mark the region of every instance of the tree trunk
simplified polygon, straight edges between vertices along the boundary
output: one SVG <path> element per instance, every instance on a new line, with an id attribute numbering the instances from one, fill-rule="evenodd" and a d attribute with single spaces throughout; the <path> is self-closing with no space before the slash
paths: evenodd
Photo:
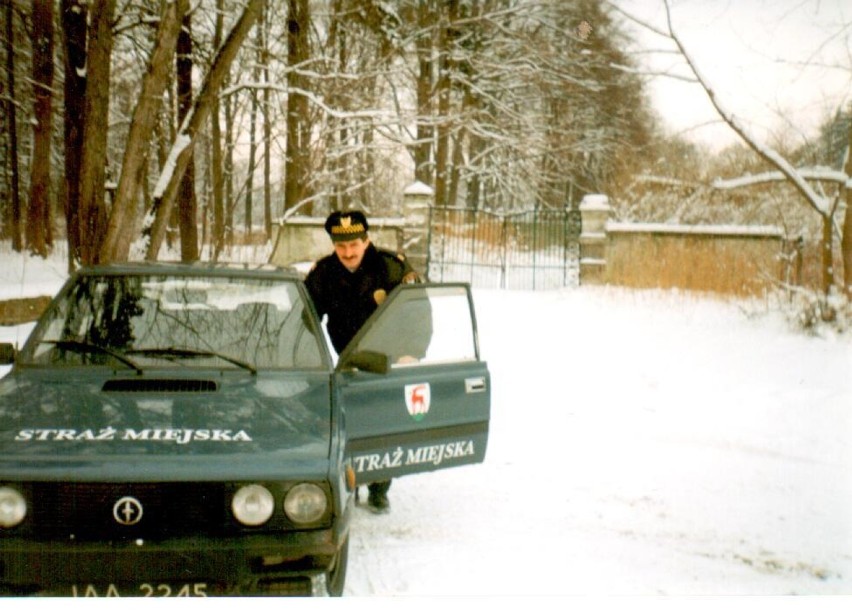
<path id="1" fill-rule="evenodd" d="M 833 256 L 834 252 L 833 247 L 833 217 L 830 213 L 821 217 L 822 227 L 822 236 L 820 244 L 821 250 L 821 270 L 822 290 L 823 294 L 827 296 L 834 284 L 835 277 L 833 274 Z"/>
<path id="2" fill-rule="evenodd" d="M 436 88 L 438 101 L 438 116 L 435 161 L 435 189 L 436 205 L 453 205 L 449 200 L 450 134 L 451 128 L 450 115 L 452 82 L 451 74 L 458 63 L 452 59 L 454 44 L 452 30 L 454 23 L 458 16 L 458 0 L 448 0 L 443 5 L 438 33 L 438 55 L 439 74 Z"/>
<path id="3" fill-rule="evenodd" d="M 181 249 L 181 261 L 192 262 L 198 259 L 197 201 L 195 191 L 195 170 L 193 148 L 190 144 L 186 170 L 181 181 L 178 197 L 178 214 Z M 185 14 L 183 18 L 183 26 L 178 37 L 176 66 L 178 110 L 178 124 L 182 124 L 191 110 L 192 102 L 192 76 L 193 62 L 192 58 L 191 15 Z"/>
<path id="4" fill-rule="evenodd" d="M 251 237 L 253 222 L 254 173 L 256 166 L 257 147 L 256 134 L 257 117 L 259 103 L 257 89 L 253 87 L 249 90 L 250 102 L 249 135 L 248 172 L 246 183 L 246 191 L 244 199 L 244 234 L 246 238 Z M 261 36 L 262 24 L 258 23 L 256 30 L 256 38 L 255 59 L 251 78 L 253 83 L 257 83 L 260 77 L 259 60 L 259 41 Z"/>
<path id="5" fill-rule="evenodd" d="M 218 97 L 214 97 L 211 109 L 211 175 L 213 208 L 213 223 L 210 243 L 215 247 L 222 244 L 224 237 L 223 171 L 222 164 L 222 139 L 219 112 L 219 104 Z M 216 11 L 214 37 L 214 48 L 218 49 L 222 41 L 223 24 L 224 0 L 216 0 Z"/>
<path id="6" fill-rule="evenodd" d="M 360 186 L 358 192 L 361 203 L 371 203 L 371 186 L 369 181 L 364 180 L 376 177 L 376 167 L 374 157 L 374 135 L 372 131 L 368 130 L 363 130 L 360 134 L 360 143 L 361 141 L 360 154 L 356 158 L 359 162 L 356 168 L 358 174 L 355 180 Z"/>
<path id="7" fill-rule="evenodd" d="M 852 299 L 852 181 L 847 179 L 845 191 L 846 209 L 844 218 L 841 245 L 842 259 L 844 270 L 843 275 L 845 294 Z M 852 178 L 852 118 L 850 118 L 848 130 L 848 139 L 846 157 L 844 168 L 847 178 Z"/>
<path id="8" fill-rule="evenodd" d="M 50 215 L 50 181 L 52 122 L 53 52 L 54 31 L 53 24 L 53 0 L 34 0 L 32 7 L 33 27 L 33 43 L 32 66 L 34 97 L 34 121 L 33 149 L 31 162 L 30 191 L 26 229 L 26 246 L 32 254 L 44 257 L 48 254 Z"/>
<path id="9" fill-rule="evenodd" d="M 234 101 L 231 97 L 226 97 L 225 102 L 226 133 L 224 170 L 225 178 L 225 184 L 224 205 L 225 209 L 224 224 L 224 237 L 226 245 L 232 245 L 235 222 L 233 217 L 235 196 L 234 189 L 234 174 L 235 164 L 234 160 L 235 148 L 235 129 L 236 111 Z"/>
<path id="10" fill-rule="evenodd" d="M 111 56 L 113 40 L 112 28 L 115 0 L 93 0 L 90 4 L 90 20 L 88 34 L 89 47 L 87 53 L 87 79 L 83 120 L 83 141 L 81 155 L 81 170 L 78 221 L 80 226 L 79 230 L 81 263 L 90 264 L 97 262 L 101 245 L 106 232 L 105 193 L 105 173 L 108 127 L 108 115 Z"/>
<path id="11" fill-rule="evenodd" d="M 464 164 L 462 145 L 462 140 L 465 129 L 461 128 L 457 136 L 453 139 L 452 148 L 452 161 L 447 190 L 447 201 L 448 205 L 457 205 L 459 185 L 461 178 L 461 170 Z"/>
<path id="12" fill-rule="evenodd" d="M 136 212 L 139 190 L 144 180 L 151 140 L 155 129 L 163 93 L 168 83 L 170 61 L 174 54 L 183 17 L 188 8 L 188 0 L 165 3 L 156 41 L 142 86 L 139 100 L 134 111 L 126 144 L 119 182 L 105 238 L 100 250 L 100 262 L 126 261 L 136 225 Z"/>
<path id="13" fill-rule="evenodd" d="M 341 156 L 328 156 L 329 152 L 343 147 L 347 139 L 347 123 L 344 118 L 330 117 L 329 146 L 322 152 L 330 173 L 329 200 L 331 210 L 344 211 L 348 209 L 344 196 L 346 192 L 345 185 L 346 165 Z M 347 38 L 346 21 L 350 15 L 344 12 L 343 0 L 334 0 L 330 12 L 329 34 L 327 43 L 328 57 L 336 62 L 336 66 L 332 70 L 341 75 L 345 74 L 347 57 Z M 326 99 L 331 107 L 343 110 L 347 108 L 345 96 L 339 95 L 344 88 L 336 85 Z"/>
<path id="14" fill-rule="evenodd" d="M 68 247 L 69 271 L 73 271 L 80 258 L 79 222 L 78 218 L 83 128 L 81 119 L 84 111 L 86 81 L 86 38 L 87 4 L 81 0 L 61 0 L 61 15 L 64 51 L 64 161 L 65 165 L 64 182 L 64 209 Z"/>
<path id="15" fill-rule="evenodd" d="M 196 134 L 206 121 L 211 109 L 213 100 L 217 95 L 228 73 L 232 61 L 256 19 L 265 0 L 249 0 L 248 4 L 232 29 L 223 45 L 218 51 L 199 93 L 188 116 L 182 125 L 159 180 L 154 194 L 153 223 L 142 232 L 150 238 L 145 258 L 156 261 L 166 230 L 166 222 L 173 208 L 180 182 L 189 163 L 191 145 Z"/>
<path id="16" fill-rule="evenodd" d="M 416 90 L 417 100 L 417 143 L 413 146 L 414 152 L 415 179 L 430 186 L 434 186 L 434 179 L 430 162 L 432 149 L 433 129 L 431 124 L 432 118 L 432 27 L 434 23 L 432 6 L 432 0 L 425 0 L 420 2 L 418 9 L 418 23 L 419 35 L 417 41 L 418 73 Z"/>
<path id="17" fill-rule="evenodd" d="M 288 0 L 288 65 L 287 82 L 288 86 L 286 158 L 285 163 L 285 211 L 290 211 L 304 199 L 304 179 L 306 175 L 305 163 L 307 156 L 308 141 L 303 139 L 309 132 L 306 128 L 308 121 L 308 106 L 306 98 L 299 90 L 305 90 L 304 78 L 293 68 L 300 67 L 308 58 L 309 8 L 307 0 Z M 310 208 L 305 208 L 304 213 L 310 215 Z"/>
<path id="18" fill-rule="evenodd" d="M 223 202 L 223 223 L 222 234 L 215 243 L 213 261 L 217 260 L 225 246 L 233 244 L 233 237 L 234 221 L 233 217 L 234 203 L 234 188 L 233 184 L 234 158 L 235 110 L 231 96 L 224 96 L 224 114 L 225 122 L 223 176 L 224 187 Z M 226 84 L 229 79 L 226 77 Z"/>
<path id="19" fill-rule="evenodd" d="M 263 115 L 263 193 L 264 227 L 267 241 L 272 239 L 271 176 L 271 141 L 272 123 L 270 103 L 270 88 L 266 87 L 263 91 L 262 111 Z M 268 39 L 268 6 L 265 5 L 260 20 L 259 30 L 261 34 L 260 47 L 260 60 L 262 68 L 264 85 L 270 82 Z"/>
<path id="20" fill-rule="evenodd" d="M 8 223 L 8 233 L 11 237 L 13 251 L 21 252 L 23 248 L 22 239 L 21 208 L 19 186 L 20 173 L 18 159 L 17 124 L 15 74 L 14 33 L 14 8 L 12 2 L 7 2 L 6 7 L 6 56 L 7 62 L 8 96 L 6 103 L 8 122 L 10 161 L 10 178 L 11 204 Z"/>

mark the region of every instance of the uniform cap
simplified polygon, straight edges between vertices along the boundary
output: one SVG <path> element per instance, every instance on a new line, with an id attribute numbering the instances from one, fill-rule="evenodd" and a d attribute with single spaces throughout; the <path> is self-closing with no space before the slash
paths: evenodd
<path id="1" fill-rule="evenodd" d="M 367 237 L 368 225 L 367 219 L 361 211 L 354 210 L 346 212 L 334 212 L 329 215 L 325 223 L 325 229 L 330 236 L 333 242 L 348 241 L 356 239 L 362 239 Z"/>

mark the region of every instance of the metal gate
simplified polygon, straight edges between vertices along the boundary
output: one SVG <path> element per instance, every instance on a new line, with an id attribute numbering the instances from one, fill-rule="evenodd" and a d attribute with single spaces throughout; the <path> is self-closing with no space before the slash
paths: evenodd
<path id="1" fill-rule="evenodd" d="M 538 290 L 577 286 L 579 282 L 579 254 L 580 212 L 576 209 L 556 210 L 536 207 L 525 211 L 503 214 L 465 208 L 433 207 L 430 211 L 429 243 L 427 271 L 430 281 L 439 282 L 457 281 L 470 283 L 473 287 L 524 290 Z"/>

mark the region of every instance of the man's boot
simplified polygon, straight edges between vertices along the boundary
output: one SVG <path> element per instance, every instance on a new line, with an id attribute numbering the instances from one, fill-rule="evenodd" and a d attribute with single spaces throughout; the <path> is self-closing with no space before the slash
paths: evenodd
<path id="1" fill-rule="evenodd" d="M 374 483 L 368 485 L 369 494 L 367 503 L 370 510 L 375 513 L 379 514 L 388 513 L 390 506 L 387 494 L 391 484 L 391 480 Z"/>

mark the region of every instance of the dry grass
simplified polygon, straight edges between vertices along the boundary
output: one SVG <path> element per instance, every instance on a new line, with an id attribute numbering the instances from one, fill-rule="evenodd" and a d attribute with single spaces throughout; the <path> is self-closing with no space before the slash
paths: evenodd
<path id="1" fill-rule="evenodd" d="M 629 233 L 611 235 L 607 250 L 607 267 L 606 282 L 615 285 L 642 288 L 675 288 L 718 293 L 723 295 L 750 296 L 763 293 L 784 277 L 784 261 L 781 257 L 782 243 L 778 238 L 747 238 L 743 237 L 671 235 Z"/>

